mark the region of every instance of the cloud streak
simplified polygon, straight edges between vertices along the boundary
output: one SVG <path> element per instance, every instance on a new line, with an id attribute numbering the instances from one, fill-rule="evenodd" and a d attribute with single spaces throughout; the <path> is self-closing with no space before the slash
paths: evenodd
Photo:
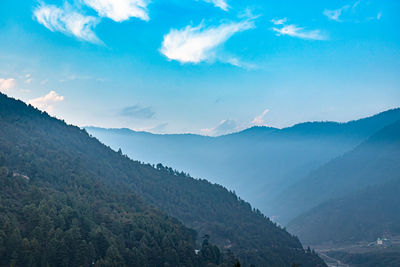
<path id="1" fill-rule="evenodd" d="M 239 32 L 254 28 L 254 22 L 247 20 L 246 21 L 226 23 L 213 27 L 205 27 L 202 23 L 195 27 L 189 25 L 184 28 L 179 30 L 175 29 L 171 29 L 169 33 L 165 35 L 160 52 L 170 60 L 178 61 L 181 63 L 199 63 L 205 61 L 212 61 L 216 59 L 216 48 L 220 46 L 236 33 Z"/>
<path id="2" fill-rule="evenodd" d="M 126 107 L 121 110 L 119 114 L 119 115 L 132 118 L 139 119 L 150 119 L 154 117 L 155 113 L 151 107 L 142 107 L 138 105 L 134 105 L 132 106 Z"/>
<path id="3" fill-rule="evenodd" d="M 285 25 L 286 19 L 283 19 L 279 20 L 273 20 L 272 22 L 276 25 L 281 25 L 281 27 L 280 28 L 274 27 L 271 29 L 277 33 L 277 36 L 287 35 L 288 36 L 309 40 L 326 40 L 328 39 L 326 35 L 324 34 L 319 30 L 308 30 L 303 27 L 300 27 L 294 24 Z"/>
<path id="4" fill-rule="evenodd" d="M 106 17 L 111 19 L 117 22 L 121 22 L 129 19 L 133 17 L 138 18 L 145 21 L 149 21 L 149 14 L 148 16 L 147 6 L 150 2 L 147 0 L 83 0 L 85 4 L 97 11 L 98 14 L 102 17 Z"/>
<path id="5" fill-rule="evenodd" d="M 342 22 L 340 18 L 341 14 L 342 16 L 343 11 L 347 10 L 350 7 L 347 5 L 335 10 L 324 9 L 323 14 L 331 20 L 339 22 Z"/>
<path id="6" fill-rule="evenodd" d="M 55 32 L 56 31 L 63 33 L 67 35 L 71 35 L 81 40 L 86 41 L 93 43 L 101 43 L 100 39 L 98 38 L 93 30 L 98 23 L 100 19 L 90 16 L 86 16 L 76 11 L 67 3 L 64 4 L 63 9 L 53 5 L 47 5 L 42 3 L 35 9 L 33 14 L 37 21 L 51 31 Z"/>
<path id="7" fill-rule="evenodd" d="M 39 109 L 47 112 L 51 114 L 54 110 L 54 105 L 59 102 L 64 101 L 64 96 L 62 96 L 58 95 L 55 91 L 50 91 L 47 95 L 29 100 L 28 103 L 33 106 Z"/>
<path id="8" fill-rule="evenodd" d="M 375 15 L 373 15 L 367 11 L 370 15 L 365 18 L 365 9 L 369 9 L 369 5 L 365 1 L 358 0 L 354 4 L 350 5 L 345 5 L 337 9 L 324 9 L 323 14 L 330 20 L 338 22 L 349 22 L 358 23 L 366 21 L 377 20 L 381 19 L 382 14 L 383 13 L 379 12 Z"/>
<path id="9" fill-rule="evenodd" d="M 229 7 L 229 6 L 225 0 L 202 0 L 209 3 L 212 3 L 214 6 L 219 8 L 225 11 L 228 11 Z"/>
<path id="10" fill-rule="evenodd" d="M 261 126 L 265 125 L 266 122 L 265 119 L 266 114 L 269 112 L 269 109 L 265 109 L 261 114 L 255 117 L 251 123 L 251 125 Z"/>
<path id="11" fill-rule="evenodd" d="M 272 19 L 271 22 L 275 25 L 282 25 L 286 23 L 287 19 L 288 18 L 284 18 L 280 19 Z"/>
<path id="12" fill-rule="evenodd" d="M 212 136 L 216 136 L 228 134 L 238 130 L 238 128 L 237 124 L 235 120 L 222 120 L 217 126 L 212 128 L 207 128 L 199 130 L 203 133 L 203 134 Z"/>

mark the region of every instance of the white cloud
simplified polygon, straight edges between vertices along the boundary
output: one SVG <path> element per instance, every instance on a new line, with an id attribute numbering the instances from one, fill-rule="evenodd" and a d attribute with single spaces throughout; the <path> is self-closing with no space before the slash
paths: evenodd
<path id="1" fill-rule="evenodd" d="M 214 4 L 214 6 L 220 8 L 225 11 L 228 11 L 229 7 L 229 6 L 225 0 L 203 0 L 203 1 Z"/>
<path id="2" fill-rule="evenodd" d="M 32 82 L 32 78 L 29 78 L 25 80 L 26 85 L 27 84 L 30 84 Z"/>
<path id="3" fill-rule="evenodd" d="M 350 5 L 346 5 L 338 9 L 332 9 L 334 10 L 326 9 L 322 13 L 329 19 L 338 22 L 350 22 L 357 23 L 369 21 L 374 20 L 380 20 L 382 14 L 380 12 L 376 14 L 375 11 L 369 11 L 371 8 L 369 3 L 366 1 L 357 0 L 354 4 Z"/>
<path id="4" fill-rule="evenodd" d="M 47 95 L 33 99 L 29 100 L 28 103 L 35 107 L 39 109 L 47 112 L 51 114 L 54 110 L 54 105 L 59 102 L 64 101 L 64 96 L 62 96 L 58 95 L 55 91 L 50 91 Z"/>
<path id="5" fill-rule="evenodd" d="M 266 114 L 269 112 L 269 109 L 265 109 L 261 114 L 255 117 L 251 123 L 251 125 L 261 126 L 265 125 L 266 122 L 265 119 Z"/>
<path id="6" fill-rule="evenodd" d="M 94 43 L 101 43 L 101 42 L 94 32 L 93 29 L 100 20 L 96 18 L 91 16 L 86 16 L 77 12 L 67 3 L 62 8 L 52 5 L 41 4 L 34 11 L 34 15 L 37 21 L 51 31 L 58 31 L 68 35 L 72 35 L 82 40 Z"/>
<path id="7" fill-rule="evenodd" d="M 340 17 L 341 16 L 343 11 L 348 9 L 350 7 L 347 5 L 335 10 L 331 10 L 325 9 L 323 12 L 323 14 L 331 20 L 338 21 L 336 22 L 341 22 Z M 353 5 L 353 9 L 355 7 L 358 5 L 356 1 L 356 3 L 354 7 Z"/>
<path id="8" fill-rule="evenodd" d="M 278 36 L 282 35 L 286 35 L 303 39 L 314 40 L 327 40 L 327 37 L 323 34 L 322 34 L 320 30 L 306 30 L 302 27 L 298 27 L 297 25 L 292 24 L 290 25 L 284 25 L 280 28 L 276 28 L 276 27 L 272 28 L 277 34 Z"/>
<path id="9" fill-rule="evenodd" d="M 201 132 L 206 135 L 216 136 L 228 134 L 238 130 L 238 127 L 235 120 L 222 120 L 217 126 L 213 128 L 209 128 L 201 129 Z"/>
<path id="10" fill-rule="evenodd" d="M 148 21 L 149 19 L 147 8 L 149 1 L 147 0 L 83 0 L 86 4 L 98 12 L 99 15 L 103 17 L 107 17 L 115 21 L 119 22 L 127 20 L 133 17 Z"/>
<path id="11" fill-rule="evenodd" d="M 275 25 L 283 25 L 285 22 L 286 24 L 287 18 L 283 18 L 281 19 L 272 19 L 271 22 Z"/>
<path id="12" fill-rule="evenodd" d="M 0 78 L 0 90 L 1 92 L 5 92 L 13 88 L 16 84 L 16 83 L 15 79 L 11 78 L 6 79 L 2 78 Z"/>
<path id="13" fill-rule="evenodd" d="M 225 42 L 233 35 L 238 32 L 247 30 L 253 28 L 255 24 L 251 21 L 248 20 L 240 22 L 235 22 L 223 24 L 215 27 L 204 27 L 203 23 L 196 27 L 188 26 L 179 30 L 175 29 L 171 29 L 169 33 L 165 36 L 160 51 L 169 59 L 178 61 L 182 63 L 198 63 L 204 61 L 211 61 L 216 58 L 215 51 L 217 47 Z"/>

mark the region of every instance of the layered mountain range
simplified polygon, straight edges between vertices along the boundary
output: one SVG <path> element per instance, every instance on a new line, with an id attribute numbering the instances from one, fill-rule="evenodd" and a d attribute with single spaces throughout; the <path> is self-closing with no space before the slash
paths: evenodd
<path id="1" fill-rule="evenodd" d="M 185 173 L 160 164 L 155 166 L 132 160 L 121 151 L 117 152 L 99 142 L 84 130 L 66 123 L 21 102 L 0 94 L 0 180 L 1 184 L 0 213 L 0 253 L 1 265 L 25 265 L 84 266 L 92 264 L 102 266 L 232 266 L 238 258 L 243 266 L 290 266 L 297 263 L 306 266 L 326 266 L 316 254 L 305 251 L 297 238 L 278 226 L 231 191 L 202 179 L 194 179 Z"/>
<path id="2" fill-rule="evenodd" d="M 383 128 L 400 120 L 400 109 L 392 109 L 373 116 L 345 123 L 329 122 L 309 122 L 298 124 L 288 128 L 279 129 L 268 127 L 253 127 L 237 133 L 216 137 L 211 137 L 188 134 L 176 135 L 158 135 L 145 132 L 137 132 L 127 129 L 105 129 L 93 127 L 86 127 L 87 131 L 115 149 L 121 149 L 131 157 L 139 159 L 152 163 L 161 163 L 180 170 L 185 170 L 195 177 L 201 177 L 220 184 L 234 190 L 240 196 L 282 225 L 287 225 L 292 219 L 314 207 L 329 197 L 342 196 L 355 190 L 360 179 L 349 174 L 349 178 L 352 182 L 352 187 L 348 187 L 342 184 L 343 177 L 335 177 L 342 171 L 342 166 L 337 164 L 342 156 L 357 147 Z M 331 187 L 334 194 L 324 196 L 325 192 L 319 190 L 319 185 L 315 180 L 325 181 L 325 170 L 331 168 L 328 179 L 337 181 L 339 187 Z M 361 161 L 364 157 L 362 147 L 355 152 L 354 157 Z M 362 168 L 362 163 L 353 166 L 354 174 Z M 379 181 L 381 173 L 377 170 L 376 174 Z"/>

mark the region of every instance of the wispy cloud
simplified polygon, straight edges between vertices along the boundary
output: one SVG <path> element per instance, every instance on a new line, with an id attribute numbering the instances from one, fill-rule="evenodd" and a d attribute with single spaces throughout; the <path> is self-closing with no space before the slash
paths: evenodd
<path id="1" fill-rule="evenodd" d="M 251 125 L 254 125 L 261 126 L 265 125 L 266 122 L 265 119 L 266 114 L 269 112 L 269 109 L 265 109 L 261 114 L 257 116 L 252 120 Z"/>
<path id="2" fill-rule="evenodd" d="M 228 11 L 229 7 L 229 6 L 225 0 L 203 0 L 203 1 L 214 4 L 214 6 L 220 8 L 225 11 Z"/>
<path id="3" fill-rule="evenodd" d="M 35 107 L 39 109 L 47 112 L 51 114 L 54 110 L 54 105 L 59 102 L 64 101 L 64 96 L 62 96 L 58 95 L 55 91 L 50 91 L 47 95 L 29 100 L 28 103 Z"/>
<path id="4" fill-rule="evenodd" d="M 34 11 L 34 16 L 38 22 L 44 26 L 51 31 L 57 31 L 68 35 L 72 35 L 81 40 L 82 40 L 94 43 L 101 43 L 101 42 L 93 30 L 99 21 L 99 19 L 92 16 L 86 16 L 74 10 L 72 6 L 67 3 L 66 2 L 62 8 L 52 5 L 47 5 L 42 2 Z"/>
<path id="5" fill-rule="evenodd" d="M 162 123 L 160 124 L 159 124 L 154 127 L 148 129 L 149 132 L 156 133 L 164 133 L 168 125 L 168 123 Z"/>
<path id="6" fill-rule="evenodd" d="M 0 91 L 2 92 L 6 92 L 13 88 L 16 84 L 16 83 L 15 79 L 11 78 L 0 78 Z"/>
<path id="7" fill-rule="evenodd" d="M 338 22 L 352 22 L 357 23 L 374 20 L 381 20 L 382 12 L 374 13 L 377 11 L 371 11 L 370 5 L 365 1 L 358 0 L 351 5 L 345 5 L 337 9 L 324 9 L 323 14 L 330 20 Z M 365 13 L 370 13 L 367 17 Z"/>
<path id="8" fill-rule="evenodd" d="M 273 23 L 276 25 L 282 25 L 280 28 L 274 27 L 271 29 L 276 32 L 278 36 L 285 35 L 298 38 L 312 40 L 326 40 L 328 39 L 326 35 L 324 34 L 319 30 L 308 30 L 303 27 L 300 27 L 294 24 L 286 25 L 284 24 L 286 20 L 284 21 L 281 20 L 279 24 Z"/>
<path id="9" fill-rule="evenodd" d="M 328 19 L 333 20 L 339 22 L 341 22 L 340 15 L 341 17 L 342 12 L 350 8 L 350 6 L 346 5 L 338 9 L 333 10 L 325 9 L 323 12 L 323 13 Z"/>
<path id="10" fill-rule="evenodd" d="M 231 133 L 238 130 L 238 126 L 235 120 L 222 120 L 216 127 L 210 128 L 201 129 L 201 132 L 206 135 L 215 136 L 223 135 Z"/>
<path id="11" fill-rule="evenodd" d="M 30 75 L 29 73 L 25 75 L 26 80 L 25 81 L 26 84 L 30 84 L 32 82 L 31 73 Z"/>
<path id="12" fill-rule="evenodd" d="M 33 79 L 32 80 L 31 73 L 30 75 L 29 73 L 25 75 L 25 82 L 26 84 L 30 84 L 31 83 Z"/>
<path id="13" fill-rule="evenodd" d="M 97 11 L 100 16 L 109 18 L 115 21 L 120 22 L 127 20 L 133 17 L 138 18 L 145 21 L 149 21 L 149 14 L 148 16 L 147 6 L 150 2 L 147 0 L 83 0 L 85 4 Z"/>
<path id="14" fill-rule="evenodd" d="M 139 105 L 135 105 L 127 107 L 126 107 L 121 110 L 119 114 L 119 115 L 132 118 L 139 119 L 149 119 L 153 117 L 154 117 L 155 113 L 151 107 L 142 107 Z"/>
<path id="15" fill-rule="evenodd" d="M 169 59 L 178 61 L 182 63 L 199 63 L 205 61 L 212 61 L 217 58 L 215 49 L 229 39 L 233 35 L 238 32 L 244 31 L 254 27 L 254 23 L 249 20 L 238 22 L 234 22 L 222 24 L 214 27 L 205 27 L 203 23 L 198 26 L 194 27 L 190 25 L 180 30 L 175 29 L 171 29 L 169 33 L 165 36 L 160 51 Z"/>
<path id="16" fill-rule="evenodd" d="M 287 19 L 288 18 L 284 18 L 280 19 L 272 19 L 271 22 L 275 25 L 282 25 L 286 23 Z"/>

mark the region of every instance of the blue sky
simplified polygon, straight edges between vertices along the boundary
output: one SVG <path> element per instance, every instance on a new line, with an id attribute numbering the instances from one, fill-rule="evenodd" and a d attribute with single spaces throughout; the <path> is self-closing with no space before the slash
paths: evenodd
<path id="1" fill-rule="evenodd" d="M 0 90 L 11 96 L 21 99 L 73 124 L 81 126 L 124 127 L 161 133 L 182 133 L 186 132 L 215 135 L 236 131 L 255 125 L 283 127 L 304 121 L 325 120 L 344 121 L 370 115 L 400 105 L 400 0 L 325 1 L 207 0 L 79 0 L 72 1 L 0 0 Z"/>

